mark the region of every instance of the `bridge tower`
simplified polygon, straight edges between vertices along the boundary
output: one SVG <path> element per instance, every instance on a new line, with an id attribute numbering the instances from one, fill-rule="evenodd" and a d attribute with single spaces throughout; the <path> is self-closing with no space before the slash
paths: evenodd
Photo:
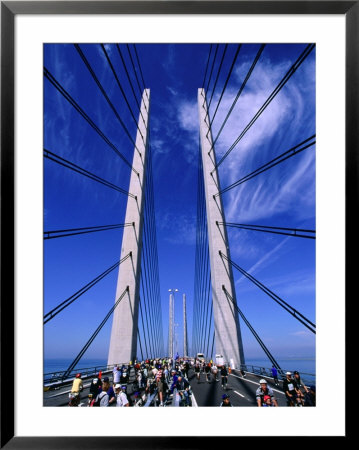
<path id="1" fill-rule="evenodd" d="M 174 294 L 171 292 L 169 296 L 169 328 L 168 349 L 168 357 L 173 358 L 173 334 L 174 324 L 173 326 L 174 320 Z"/>
<path id="2" fill-rule="evenodd" d="M 188 356 L 188 349 L 187 330 L 187 322 L 186 303 L 186 294 L 183 294 L 183 340 L 184 338 L 183 345 L 183 356 Z"/>
<path id="3" fill-rule="evenodd" d="M 134 226 L 124 228 L 121 250 L 121 259 L 130 253 L 132 256 L 120 265 L 118 276 L 115 302 L 127 288 L 127 293 L 115 310 L 113 320 L 108 359 L 108 364 L 126 363 L 134 358 L 137 354 L 138 319 L 139 307 L 142 235 L 144 208 L 144 191 L 147 160 L 146 156 L 149 138 L 149 117 L 150 95 L 149 89 L 145 89 L 142 96 L 140 112 L 133 159 L 129 190 L 135 197 L 128 197 L 125 223 L 130 223 Z"/>
<path id="4" fill-rule="evenodd" d="M 214 197 L 220 190 L 220 183 L 216 166 L 216 156 L 212 141 L 212 135 L 209 120 L 208 108 L 204 89 L 200 88 L 198 92 L 198 101 L 201 151 L 205 192 L 210 263 L 215 337 L 216 353 L 224 356 L 225 361 L 231 362 L 231 359 L 236 367 L 244 363 L 244 355 L 238 314 L 233 304 L 229 301 L 224 292 L 222 286 L 224 286 L 236 304 L 236 297 L 233 280 L 232 267 L 225 259 L 220 256 L 222 254 L 230 259 L 228 240 L 225 227 L 219 228 L 218 223 L 225 222 L 222 202 L 220 196 Z"/>

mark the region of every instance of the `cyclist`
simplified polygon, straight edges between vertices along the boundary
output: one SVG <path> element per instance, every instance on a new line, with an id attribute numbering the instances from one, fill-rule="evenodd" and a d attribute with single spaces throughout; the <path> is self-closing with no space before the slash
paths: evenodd
<path id="1" fill-rule="evenodd" d="M 184 377 L 180 376 L 178 376 L 178 377 L 173 383 L 171 387 L 171 392 L 173 393 L 174 388 L 176 388 L 179 394 L 184 401 L 186 406 L 192 406 L 190 397 L 191 393 L 191 387 L 188 381 Z"/>
<path id="2" fill-rule="evenodd" d="M 73 383 L 70 394 L 69 395 L 70 399 L 69 406 L 78 406 L 80 402 L 80 393 L 83 389 L 83 382 L 81 378 L 81 373 L 77 373 L 73 382 Z"/>
<path id="3" fill-rule="evenodd" d="M 222 397 L 222 404 L 221 402 L 220 407 L 231 407 L 233 406 L 230 401 L 229 399 L 229 395 L 227 394 L 223 394 Z"/>
<path id="4" fill-rule="evenodd" d="M 221 384 L 223 389 L 227 389 L 228 373 L 227 369 L 225 364 L 224 363 L 220 370 L 221 376 Z"/>
<path id="5" fill-rule="evenodd" d="M 205 369 L 206 378 L 206 382 L 210 382 L 210 376 L 211 368 L 210 364 L 208 364 L 206 365 L 204 371 Z"/>
<path id="6" fill-rule="evenodd" d="M 217 379 L 218 368 L 214 362 L 212 366 L 212 370 L 213 376 L 215 381 L 219 381 L 218 377 Z"/>
<path id="7" fill-rule="evenodd" d="M 260 407 L 265 406 L 269 406 L 273 405 L 277 407 L 278 405 L 276 398 L 274 396 L 273 390 L 269 387 L 267 382 L 265 379 L 261 379 L 259 383 L 260 385 L 259 387 L 256 391 L 256 396 L 257 406 Z M 269 402 L 268 400 L 267 396 L 268 398 L 269 396 Z"/>
<path id="8" fill-rule="evenodd" d="M 197 379 L 197 383 L 200 383 L 200 374 L 201 368 L 199 363 L 197 362 L 194 369 Z"/>

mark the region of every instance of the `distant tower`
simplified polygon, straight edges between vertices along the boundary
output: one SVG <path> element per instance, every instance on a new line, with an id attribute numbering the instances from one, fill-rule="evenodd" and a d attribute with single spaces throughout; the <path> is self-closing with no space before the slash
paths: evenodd
<path id="1" fill-rule="evenodd" d="M 184 338 L 183 351 L 183 356 L 188 356 L 188 351 L 187 332 L 187 325 L 186 306 L 186 294 L 183 294 L 183 334 Z"/>
<path id="2" fill-rule="evenodd" d="M 168 356 L 171 358 L 173 358 L 173 302 L 173 295 L 174 294 L 170 293 L 169 300 L 169 328 L 168 347 Z"/>

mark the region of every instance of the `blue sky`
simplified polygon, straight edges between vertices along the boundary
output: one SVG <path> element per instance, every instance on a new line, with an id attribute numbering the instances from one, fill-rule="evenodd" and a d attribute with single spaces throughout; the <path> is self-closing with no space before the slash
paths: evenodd
<path id="1" fill-rule="evenodd" d="M 195 253 L 198 139 L 197 88 L 202 86 L 209 49 L 209 44 L 176 45 L 136 45 L 147 87 L 151 89 L 151 135 L 164 342 L 167 349 L 168 317 L 168 288 L 179 288 L 175 313 L 178 326 L 178 341 L 182 343 L 182 293 L 187 295 L 189 343 L 191 344 Z M 315 49 L 218 169 L 222 188 L 227 186 L 315 133 Z M 263 174 L 223 194 L 224 211 L 228 222 L 315 229 L 315 145 Z M 315 241 L 238 229 L 228 229 L 232 259 L 315 323 Z M 44 230 L 123 223 L 127 197 L 44 159 Z M 123 188 L 128 189 L 130 170 L 50 83 L 44 79 L 44 147 L 53 152 Z M 44 312 L 48 311 L 117 261 L 120 257 L 122 230 L 115 230 L 44 241 Z M 274 356 L 313 356 L 315 352 L 315 336 L 234 269 L 238 305 Z M 132 160 L 133 146 L 94 82 L 73 45 L 44 45 L 44 64 L 128 160 Z M 44 353 L 46 358 L 75 357 L 114 302 L 117 275 L 116 270 L 44 327 Z M 223 155 L 264 102 L 305 47 L 305 44 L 267 44 L 216 145 L 217 160 Z M 129 113 L 100 46 L 92 44 L 81 48 L 133 136 L 136 132 L 136 126 Z M 244 44 L 213 124 L 213 132 L 215 136 L 259 48 L 259 44 Z M 111 328 L 110 319 L 84 357 L 106 359 Z M 228 48 L 210 110 L 213 114 L 237 46 L 231 43 Z M 106 49 L 117 71 L 135 111 L 135 106 L 116 47 L 106 44 Z M 261 357 L 264 353 L 242 322 L 242 334 L 245 357 Z M 224 45 L 220 45 L 209 91 L 210 95 Z"/>

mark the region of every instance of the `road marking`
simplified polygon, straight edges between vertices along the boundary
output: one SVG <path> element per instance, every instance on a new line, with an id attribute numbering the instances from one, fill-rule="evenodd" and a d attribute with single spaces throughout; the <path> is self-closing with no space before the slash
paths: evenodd
<path id="1" fill-rule="evenodd" d="M 231 373 L 230 375 L 238 378 L 243 380 L 244 381 L 245 381 L 255 384 L 259 387 L 259 383 L 257 382 L 255 382 L 251 380 L 238 376 Z M 278 390 L 271 387 L 272 390 L 281 394 L 285 395 L 284 392 Z"/>
<path id="2" fill-rule="evenodd" d="M 192 396 L 192 406 L 197 407 L 198 407 L 198 406 L 197 402 L 193 393 L 192 394 L 191 398 Z"/>
<path id="3" fill-rule="evenodd" d="M 234 394 L 235 393 L 239 395 L 244 398 L 245 396 L 238 392 L 234 390 Z"/>

